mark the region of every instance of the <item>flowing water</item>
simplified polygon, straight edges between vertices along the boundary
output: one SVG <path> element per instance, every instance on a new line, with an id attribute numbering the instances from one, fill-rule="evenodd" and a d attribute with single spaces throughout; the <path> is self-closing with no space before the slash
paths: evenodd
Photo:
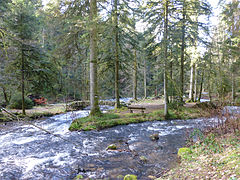
<path id="1" fill-rule="evenodd" d="M 177 150 L 185 144 L 188 133 L 195 128 L 203 128 L 207 126 L 212 125 L 216 122 L 216 118 L 188 120 L 160 121 L 149 122 L 119 126 L 100 131 L 78 132 L 69 132 L 68 128 L 73 119 L 81 117 L 88 116 L 89 110 L 84 110 L 54 116 L 44 120 L 40 120 L 33 122 L 37 125 L 65 138 L 66 140 L 56 137 L 32 126 L 16 122 L 0 127 L 0 180 L 28 179 L 48 179 L 57 180 L 72 179 L 78 174 L 94 179 L 105 179 L 103 178 L 115 179 L 119 175 L 134 174 L 138 176 L 138 179 L 145 180 L 150 175 L 158 176 L 164 170 L 171 167 L 175 164 L 177 157 Z M 119 151 L 106 151 L 108 145 L 113 143 L 117 145 Z M 158 132 L 160 139 L 152 142 L 149 136 Z M 239 111 L 239 108 L 232 108 L 233 111 Z M 147 160 L 140 160 L 143 155 Z"/>

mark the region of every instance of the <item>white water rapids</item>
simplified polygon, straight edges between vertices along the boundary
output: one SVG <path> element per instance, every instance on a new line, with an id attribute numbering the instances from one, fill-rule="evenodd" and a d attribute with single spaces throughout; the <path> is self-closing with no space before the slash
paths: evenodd
<path id="1" fill-rule="evenodd" d="M 69 141 L 74 142 L 80 146 L 78 148 L 71 143 L 46 133 L 32 126 L 16 122 L 7 124 L 0 132 L 0 180 L 29 179 L 50 179 L 54 180 L 73 179 L 77 174 L 81 174 L 85 177 L 98 178 L 107 178 L 114 179 L 120 174 L 124 175 L 129 173 L 138 175 L 142 180 L 149 175 L 157 175 L 162 170 L 171 166 L 171 162 L 175 161 L 177 149 L 184 145 L 187 135 L 195 128 L 203 128 L 207 126 L 211 126 L 217 122 L 217 118 L 187 120 L 159 121 L 149 122 L 119 126 L 100 131 L 80 132 L 72 132 L 68 131 L 69 126 L 74 119 L 88 115 L 89 111 L 83 110 L 54 116 L 43 120 L 33 122 L 39 126 L 63 137 Z M 106 151 L 106 147 L 113 143 L 117 144 L 120 149 L 129 151 L 121 151 L 112 152 Z M 158 133 L 160 138 L 157 142 L 150 141 L 149 135 Z M 231 113 L 235 112 L 240 113 L 240 107 L 226 107 Z M 148 162 L 144 163 L 139 160 L 140 155 L 147 157 Z"/>

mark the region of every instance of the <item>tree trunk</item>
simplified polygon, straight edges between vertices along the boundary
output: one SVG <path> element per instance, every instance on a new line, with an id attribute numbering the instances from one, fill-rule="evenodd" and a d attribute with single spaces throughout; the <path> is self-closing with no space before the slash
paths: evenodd
<path id="1" fill-rule="evenodd" d="M 194 101 L 197 101 L 197 86 L 198 72 L 196 64 L 195 66 L 195 71 L 194 75 L 195 73 L 194 87 Z"/>
<path id="2" fill-rule="evenodd" d="M 6 88 L 2 86 L 2 89 L 5 101 L 6 105 L 10 104 L 9 103 L 9 100 L 7 95 Z"/>
<path id="3" fill-rule="evenodd" d="M 26 115 L 25 108 L 25 96 L 24 98 L 25 91 L 24 93 L 25 89 L 25 77 L 24 73 L 25 69 L 24 62 L 24 52 L 23 48 L 24 48 L 22 44 L 21 51 L 21 85 L 22 101 L 22 114 L 25 115 Z"/>
<path id="4" fill-rule="evenodd" d="M 168 86 L 167 77 L 167 69 L 168 71 L 167 61 L 168 53 L 167 55 L 168 47 L 168 41 L 167 43 L 168 37 L 168 2 L 169 4 L 168 0 L 166 0 L 165 6 L 165 10 L 164 27 L 164 47 L 165 45 L 164 54 L 164 116 L 166 120 L 169 116 L 168 109 L 168 99 L 167 84 Z"/>
<path id="5" fill-rule="evenodd" d="M 137 53 L 135 49 L 134 54 L 134 62 L 133 77 L 133 99 L 137 100 Z"/>
<path id="6" fill-rule="evenodd" d="M 147 80 L 146 67 L 146 60 L 144 55 L 144 97 L 146 100 L 147 96 Z"/>
<path id="7" fill-rule="evenodd" d="M 210 83 L 211 85 L 210 80 L 210 72 L 208 72 L 209 76 L 208 74 L 208 92 L 210 103 L 212 100 L 212 96 L 211 87 Z"/>
<path id="8" fill-rule="evenodd" d="M 236 92 L 235 91 L 235 77 L 234 72 L 235 68 L 233 66 L 232 71 L 232 103 L 235 103 Z M 237 30 L 238 29 L 239 31 L 239 28 L 236 28 L 236 31 L 235 28 L 235 23 L 232 23 L 232 27 L 231 28 L 233 37 L 237 36 L 235 34 Z M 237 1 L 238 0 L 232 0 L 232 5 L 234 5 Z M 233 22 L 235 21 L 234 14 L 232 16 L 232 22 Z M 234 58 L 232 59 L 233 61 L 234 63 Z M 240 17 L 240 13 L 238 13 L 239 15 Z"/>
<path id="9" fill-rule="evenodd" d="M 202 93 L 203 86 L 204 76 L 204 70 L 202 70 L 201 78 L 200 87 L 199 91 L 198 102 L 200 102 Z"/>
<path id="10" fill-rule="evenodd" d="M 183 1 L 183 5 L 182 16 L 183 16 L 182 23 L 182 38 L 181 42 L 182 40 L 181 49 L 181 61 L 180 65 L 181 63 L 180 78 L 180 89 L 181 93 L 180 98 L 183 103 L 184 87 L 184 63 L 185 47 L 185 22 L 186 18 L 185 5 L 185 0 Z"/>
<path id="11" fill-rule="evenodd" d="M 22 34 L 22 32 L 19 33 L 21 33 L 21 37 L 22 39 L 20 40 L 22 41 L 21 44 L 21 86 L 22 102 L 22 114 L 25 115 L 26 115 L 25 108 L 25 96 L 24 98 L 25 91 L 24 93 L 25 89 L 25 83 L 24 85 L 25 81 L 25 76 L 24 72 L 25 74 L 24 57 L 24 45 L 23 43 L 24 39 L 22 37 L 23 37 Z M 21 23 L 23 23 L 23 16 L 22 13 L 20 19 Z"/>
<path id="12" fill-rule="evenodd" d="M 90 98 L 91 110 L 90 115 L 94 116 L 95 115 L 99 115 L 100 113 L 100 109 L 98 103 L 98 98 L 97 79 L 97 57 L 98 59 L 97 50 L 97 21 L 96 23 L 97 17 L 97 5 L 96 0 L 91 0 L 90 3 L 90 18 L 91 22 L 90 35 Z"/>
<path id="13" fill-rule="evenodd" d="M 114 35 L 115 51 L 115 97 L 116 101 L 115 104 L 115 108 L 120 108 L 119 90 L 119 52 L 118 47 L 119 49 L 118 30 L 118 0 L 114 0 Z"/>
<path id="14" fill-rule="evenodd" d="M 234 72 L 233 70 L 232 77 L 232 103 L 236 102 L 235 101 L 236 94 L 235 89 L 235 77 Z"/>
<path id="15" fill-rule="evenodd" d="M 192 101 L 194 101 L 193 96 L 193 86 L 194 78 L 194 74 L 195 70 L 194 72 L 195 66 L 194 62 L 191 66 L 190 82 L 189 97 L 189 99 Z"/>
<path id="16" fill-rule="evenodd" d="M 173 91 L 173 87 L 174 89 L 173 84 L 173 63 L 171 60 L 170 64 L 170 68 L 169 66 L 170 70 L 170 76 L 171 82 L 170 86 L 171 84 L 170 90 L 171 88 L 171 97 L 170 97 L 168 102 L 173 102 L 173 95 L 174 97 Z"/>

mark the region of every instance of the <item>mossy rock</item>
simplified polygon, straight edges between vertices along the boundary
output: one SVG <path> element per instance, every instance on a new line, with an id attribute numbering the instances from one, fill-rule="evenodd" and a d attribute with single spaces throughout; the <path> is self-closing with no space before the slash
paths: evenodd
<path id="1" fill-rule="evenodd" d="M 181 157 L 185 156 L 185 155 L 193 153 L 192 152 L 190 148 L 183 147 L 185 148 L 180 148 L 178 151 L 178 156 Z"/>
<path id="2" fill-rule="evenodd" d="M 116 150 L 117 148 L 118 147 L 114 144 L 112 144 L 108 146 L 107 149 L 108 150 Z"/>
<path id="3" fill-rule="evenodd" d="M 137 180 L 137 176 L 135 175 L 131 175 L 129 174 L 125 176 L 123 180 Z"/>
<path id="4" fill-rule="evenodd" d="M 195 102 L 190 99 L 189 99 L 184 102 L 186 103 L 192 103 Z"/>
<path id="5" fill-rule="evenodd" d="M 119 175 L 118 174 L 117 179 L 121 179 L 121 180 L 125 177 L 123 175 Z"/>
<path id="6" fill-rule="evenodd" d="M 75 180 L 79 180 L 85 178 L 80 174 L 79 174 L 73 179 Z"/>
<path id="7" fill-rule="evenodd" d="M 144 156 L 140 156 L 140 160 L 143 162 L 147 162 L 148 161 L 146 157 Z"/>
<path id="8" fill-rule="evenodd" d="M 152 141 L 156 141 L 159 140 L 159 134 L 155 133 L 157 134 L 154 134 L 150 135 L 150 137 Z"/>

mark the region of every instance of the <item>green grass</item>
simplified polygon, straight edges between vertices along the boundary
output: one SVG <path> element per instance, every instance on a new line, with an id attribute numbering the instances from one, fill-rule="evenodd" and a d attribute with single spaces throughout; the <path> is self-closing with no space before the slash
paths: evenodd
<path id="1" fill-rule="evenodd" d="M 127 107 L 122 107 L 120 108 L 109 110 L 109 112 L 114 113 L 119 113 L 125 111 L 129 110 L 128 109 Z"/>
<path id="2" fill-rule="evenodd" d="M 81 118 L 74 120 L 69 129 L 69 130 L 73 131 L 78 130 L 83 130 L 85 131 L 97 129 L 99 130 L 101 129 L 108 128 L 119 125 L 125 125 L 133 123 L 139 123 L 147 121 L 153 121 L 157 120 L 158 121 L 165 120 L 164 114 L 164 110 L 160 108 L 160 110 L 155 111 L 148 114 L 136 113 L 130 113 L 120 114 L 119 111 L 111 111 L 110 113 L 103 114 L 100 116 L 92 116 Z M 174 109 L 170 109 L 169 111 L 169 115 L 168 119 L 191 119 L 199 117 L 206 116 L 206 113 L 202 114 L 200 109 L 198 108 L 192 108 L 180 107 L 182 108 Z M 124 108 L 125 112 L 128 109 Z M 121 110 L 120 111 L 123 111 L 123 109 Z M 117 113 L 112 113 L 115 112 Z"/>
<path id="3" fill-rule="evenodd" d="M 116 114 L 110 113 L 106 113 L 99 116 L 90 116 L 82 118 L 80 118 L 76 120 L 74 120 L 69 129 L 70 130 L 72 131 L 77 130 L 85 130 L 85 131 L 89 130 L 98 129 L 102 129 L 107 126 L 107 127 L 111 127 L 117 125 L 115 121 L 115 119 L 119 118 L 120 116 Z"/>
<path id="4" fill-rule="evenodd" d="M 169 109 L 169 113 L 168 120 L 179 119 L 193 119 L 201 117 L 205 117 L 211 115 L 207 112 L 201 112 L 203 111 L 199 108 L 195 108 L 181 107 L 177 109 Z M 164 115 L 164 111 L 165 110 L 161 109 L 148 114 L 146 116 L 151 119 L 156 120 L 165 120 Z"/>

